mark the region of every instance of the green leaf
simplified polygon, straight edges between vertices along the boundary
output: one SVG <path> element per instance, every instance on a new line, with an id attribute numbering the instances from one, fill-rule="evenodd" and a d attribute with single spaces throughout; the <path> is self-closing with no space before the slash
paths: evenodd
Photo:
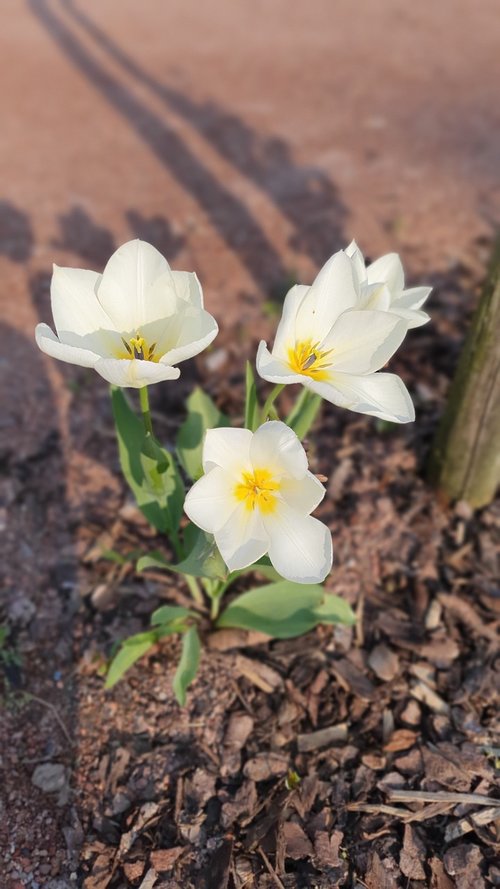
<path id="1" fill-rule="evenodd" d="M 313 425 L 320 410 L 322 402 L 321 396 L 315 394 L 304 388 L 291 411 L 286 420 L 287 425 L 294 431 L 301 441 Z"/>
<path id="2" fill-rule="evenodd" d="M 113 549 L 103 549 L 101 555 L 102 558 L 122 566 L 128 563 L 133 563 L 141 556 L 142 552 L 141 550 L 134 550 L 124 555 Z"/>
<path id="3" fill-rule="evenodd" d="M 344 625 L 351 626 L 356 623 L 356 617 L 351 607 L 347 601 L 338 596 L 326 592 L 323 602 L 313 610 L 318 619 L 318 623 L 329 624 L 335 624 L 339 623 Z"/>
<path id="4" fill-rule="evenodd" d="M 279 581 L 283 580 L 282 576 L 275 570 L 267 556 L 264 556 L 259 560 L 246 568 L 234 570 L 230 574 L 227 579 L 226 589 L 237 579 L 241 576 L 246 574 L 255 573 L 261 575 L 271 581 Z"/>
<path id="5" fill-rule="evenodd" d="M 164 605 L 155 610 L 152 615 L 150 622 L 152 626 L 177 623 L 188 617 L 195 616 L 193 612 L 184 607 L 178 606 Z"/>
<path id="6" fill-rule="evenodd" d="M 239 596 L 226 608 L 217 621 L 217 627 L 232 627 L 256 630 L 267 634 L 275 638 L 291 638 L 302 635 L 321 623 L 344 622 L 352 623 L 351 612 L 347 602 L 345 612 L 334 603 L 329 603 L 330 596 L 321 585 L 308 585 L 283 580 L 251 590 Z"/>
<path id="7" fill-rule="evenodd" d="M 245 428 L 254 431 L 259 427 L 260 411 L 257 396 L 254 372 L 251 364 L 248 360 L 246 363 L 246 386 L 245 409 Z"/>
<path id="8" fill-rule="evenodd" d="M 113 411 L 118 441 L 120 461 L 123 474 L 133 492 L 139 507 L 149 522 L 158 530 L 164 532 L 177 531 L 182 514 L 185 491 L 178 469 L 172 456 L 154 438 L 150 433 L 146 433 L 142 422 L 131 408 L 122 389 L 113 386 L 111 393 Z"/>
<path id="9" fill-rule="evenodd" d="M 105 684 L 105 688 L 111 688 L 119 681 L 127 670 L 139 659 L 156 644 L 158 638 L 156 631 L 145 632 L 138 634 L 129 638 L 122 643 L 117 653 L 111 662 L 108 670 Z"/>
<path id="10" fill-rule="evenodd" d="M 173 689 L 177 700 L 180 706 L 184 706 L 186 699 L 186 690 L 195 677 L 199 666 L 201 646 L 198 634 L 195 628 L 191 627 L 184 635 L 183 640 L 181 657 L 173 681 Z"/>
<path id="11" fill-rule="evenodd" d="M 148 569 L 166 570 L 185 575 L 218 579 L 225 579 L 227 575 L 227 568 L 215 544 L 214 537 L 194 526 L 197 534 L 189 534 L 192 544 L 192 549 L 186 558 L 177 564 L 168 562 L 159 552 L 155 551 L 146 556 L 141 557 L 137 562 L 136 569 L 139 573 Z"/>
<path id="12" fill-rule="evenodd" d="M 204 437 L 207 429 L 229 426 L 229 420 L 218 409 L 210 397 L 203 392 L 200 388 L 196 387 L 187 400 L 188 416 L 180 428 L 177 438 L 177 452 L 179 460 L 186 473 L 194 481 L 202 475 L 202 454 Z"/>
<path id="13" fill-rule="evenodd" d="M 227 576 L 227 568 L 218 550 L 213 536 L 197 528 L 198 532 L 196 536 L 193 548 L 186 558 L 175 567 L 178 572 L 196 577 L 204 577 L 216 579 L 225 579 Z"/>
<path id="14" fill-rule="evenodd" d="M 139 573 L 146 570 L 153 569 L 175 571 L 176 569 L 174 563 L 169 563 L 159 551 L 153 551 L 147 555 L 141 556 L 138 560 L 136 566 L 136 571 Z"/>

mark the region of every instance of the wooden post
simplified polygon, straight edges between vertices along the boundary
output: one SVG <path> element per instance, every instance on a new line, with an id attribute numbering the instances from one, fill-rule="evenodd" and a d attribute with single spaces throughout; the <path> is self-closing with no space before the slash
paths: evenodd
<path id="1" fill-rule="evenodd" d="M 450 500 L 463 499 L 475 508 L 487 505 L 493 498 L 500 481 L 500 239 L 494 251 L 488 278 L 466 339 L 450 390 L 442 421 L 431 452 L 429 463 L 429 479 Z"/>

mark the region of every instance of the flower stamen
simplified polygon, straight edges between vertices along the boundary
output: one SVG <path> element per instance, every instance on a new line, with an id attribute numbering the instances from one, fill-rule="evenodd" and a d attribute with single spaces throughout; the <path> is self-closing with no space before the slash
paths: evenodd
<path id="1" fill-rule="evenodd" d="M 258 508 L 262 513 L 267 514 L 271 513 L 275 510 L 277 502 L 275 492 L 279 490 L 280 486 L 279 482 L 275 480 L 267 469 L 257 469 L 252 472 L 242 472 L 242 481 L 235 486 L 234 493 L 238 500 L 244 502 L 245 506 L 248 511 Z"/>
<path id="2" fill-rule="evenodd" d="M 296 373 L 308 376 L 317 381 L 324 381 L 329 379 L 328 369 L 331 365 L 330 356 L 333 350 L 321 350 L 318 342 L 313 343 L 311 339 L 303 341 L 300 341 L 288 349 L 288 362 L 291 369 Z"/>
<path id="3" fill-rule="evenodd" d="M 131 337 L 128 341 L 123 337 L 121 339 L 127 353 L 126 358 L 130 357 L 135 359 L 151 361 L 158 363 L 159 359 L 155 354 L 157 343 L 155 342 L 150 347 L 138 330 L 135 337 Z"/>

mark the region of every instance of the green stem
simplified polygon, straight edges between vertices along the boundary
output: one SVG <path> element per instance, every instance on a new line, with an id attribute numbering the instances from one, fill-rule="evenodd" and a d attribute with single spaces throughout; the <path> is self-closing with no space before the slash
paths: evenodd
<path id="1" fill-rule="evenodd" d="M 147 386 L 145 386 L 139 389 L 140 404 L 144 426 L 146 433 L 153 434 L 153 430 L 150 409 L 149 398 Z"/>
<path id="2" fill-rule="evenodd" d="M 189 575 L 185 575 L 185 579 L 186 583 L 195 602 L 200 606 L 204 606 L 204 601 L 202 592 L 199 586 L 197 581 L 194 577 Z"/>
<path id="3" fill-rule="evenodd" d="M 221 598 L 221 594 L 217 596 L 212 598 L 211 603 L 211 616 L 212 622 L 216 620 L 219 614 Z"/>
<path id="4" fill-rule="evenodd" d="M 281 392 L 284 388 L 284 384 L 278 384 L 274 386 L 274 387 L 265 402 L 262 410 L 261 417 L 261 422 L 264 423 L 267 419 L 271 409 L 276 399 Z"/>
<path id="5" fill-rule="evenodd" d="M 300 440 L 304 439 L 315 421 L 321 408 L 323 398 L 304 387 L 297 399 L 294 406 L 285 421 L 288 426 L 295 432 Z"/>

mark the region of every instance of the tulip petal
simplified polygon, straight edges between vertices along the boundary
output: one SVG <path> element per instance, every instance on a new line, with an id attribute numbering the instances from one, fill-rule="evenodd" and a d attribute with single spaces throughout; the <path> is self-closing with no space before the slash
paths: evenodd
<path id="1" fill-rule="evenodd" d="M 281 479 L 279 492 L 289 507 L 296 510 L 304 515 L 309 514 L 318 506 L 325 496 L 326 490 L 322 483 L 310 472 L 308 471 L 304 477 L 300 479 L 288 478 Z"/>
<path id="2" fill-rule="evenodd" d="M 105 331 L 113 329 L 113 324 L 97 299 L 96 290 L 101 276 L 96 272 L 80 269 L 65 268 L 54 265 L 51 283 L 51 305 L 56 331 L 62 341 L 78 347 L 80 337 L 96 335 L 92 345 L 99 354 L 107 354 Z"/>
<path id="3" fill-rule="evenodd" d="M 290 384 L 297 383 L 304 384 L 307 379 L 302 375 L 294 373 L 287 364 L 282 359 L 276 358 L 270 353 L 265 342 L 261 341 L 258 348 L 256 359 L 256 369 L 258 374 L 264 379 L 270 382 L 282 384 Z"/>
<path id="4" fill-rule="evenodd" d="M 389 311 L 391 304 L 391 295 L 388 286 L 382 283 L 372 284 L 365 283 L 362 288 L 360 298 L 356 307 L 358 309 L 384 311 Z"/>
<path id="5" fill-rule="evenodd" d="M 320 347 L 332 351 L 329 360 L 331 370 L 336 372 L 362 374 L 375 372 L 385 364 L 398 348 L 407 333 L 407 324 L 396 315 L 388 312 L 364 310 L 347 311 L 339 318 Z"/>
<path id="6" fill-rule="evenodd" d="M 175 290 L 178 297 L 187 303 L 199 308 L 203 308 L 203 294 L 201 284 L 196 274 L 189 272 L 171 270 L 171 275 Z"/>
<path id="7" fill-rule="evenodd" d="M 188 359 L 200 353 L 212 342 L 217 335 L 219 329 L 214 317 L 204 310 L 189 306 L 180 319 L 180 325 L 176 337 L 176 344 L 162 355 L 160 362 L 172 365 Z M 161 340 L 158 344 L 158 351 L 161 355 L 162 347 Z"/>
<path id="8" fill-rule="evenodd" d="M 214 534 L 228 521 L 238 502 L 234 494 L 235 480 L 222 467 L 216 466 L 199 479 L 192 487 L 185 498 L 184 509 L 190 520 L 204 531 Z"/>
<path id="9" fill-rule="evenodd" d="M 429 296 L 432 291 L 432 287 L 422 287 L 408 288 L 398 297 L 393 301 L 393 307 L 415 310 L 420 309 L 423 304 Z"/>
<path id="10" fill-rule="evenodd" d="M 163 364 L 139 359 L 123 359 L 99 358 L 95 365 L 95 370 L 109 383 L 122 387 L 140 388 L 158 382 L 176 379 L 181 375 L 179 370 Z"/>
<path id="11" fill-rule="evenodd" d="M 149 322 L 164 318 L 168 313 L 165 309 L 165 301 L 170 301 L 169 292 L 174 290 L 167 261 L 153 246 L 140 240 L 132 240 L 121 246 L 109 259 L 98 287 L 97 294 L 100 303 L 119 331 L 136 331 Z M 164 277 L 163 286 L 152 288 L 159 277 Z"/>
<path id="12" fill-rule="evenodd" d="M 351 242 L 345 250 L 346 255 L 351 259 L 353 267 L 353 277 L 358 289 L 365 283 L 367 279 L 364 256 L 354 239 Z"/>
<path id="13" fill-rule="evenodd" d="M 392 306 L 390 311 L 397 315 L 406 322 L 408 329 L 414 329 L 423 325 L 430 321 L 430 316 L 426 313 L 420 310 L 407 309 L 396 306 Z"/>
<path id="14" fill-rule="evenodd" d="M 300 332 L 300 340 L 312 339 L 317 342 L 322 342 L 326 332 L 330 330 L 336 320 L 343 312 L 356 306 L 358 297 L 354 283 L 352 264 L 350 259 L 343 251 L 339 251 L 330 258 L 320 271 L 298 309 L 296 321 L 296 330 Z"/>
<path id="15" fill-rule="evenodd" d="M 268 554 L 275 569 L 286 579 L 300 583 L 318 583 L 324 580 L 331 568 L 333 556 L 331 532 L 326 525 L 311 516 L 304 516 L 281 501 L 275 513 L 263 516 L 263 523 L 270 539 Z"/>
<path id="16" fill-rule="evenodd" d="M 402 264 L 398 253 L 390 253 L 381 257 L 368 266 L 367 270 L 367 277 L 368 283 L 386 283 L 394 298 L 404 289 L 404 273 Z"/>
<path id="17" fill-rule="evenodd" d="M 269 538 L 263 524 L 260 512 L 256 510 L 249 510 L 242 504 L 236 507 L 228 521 L 214 535 L 218 547 L 223 559 L 230 571 L 241 569 L 252 564 L 267 552 L 269 544 Z"/>
<path id="18" fill-rule="evenodd" d="M 35 327 L 35 337 L 37 344 L 42 351 L 54 358 L 64 361 L 68 363 L 85 367 L 94 367 L 100 356 L 96 353 L 88 349 L 61 342 L 48 325 L 41 323 Z"/>
<path id="19" fill-rule="evenodd" d="M 405 423 L 413 421 L 415 417 L 414 408 L 409 394 L 403 382 L 397 375 L 386 373 L 376 373 L 363 376 L 344 373 L 334 373 L 329 383 L 323 383 L 311 381 L 310 388 L 326 400 L 339 406 L 361 413 L 366 414 L 397 423 Z"/>
<path id="20" fill-rule="evenodd" d="M 250 464 L 250 443 L 252 439 L 252 432 L 248 429 L 226 428 L 207 429 L 203 449 L 203 468 L 206 473 L 216 466 L 222 466 L 228 473 L 240 475 Z"/>
<path id="21" fill-rule="evenodd" d="M 308 466 L 306 453 L 295 432 L 282 422 L 278 421 L 269 421 L 260 426 L 254 434 L 250 444 L 250 459 L 254 470 L 265 468 L 274 476 L 290 475 L 292 478 L 303 479 L 307 471 Z"/>
<path id="22" fill-rule="evenodd" d="M 310 288 L 304 285 L 296 285 L 289 290 L 284 301 L 282 315 L 276 333 L 272 353 L 274 357 L 286 360 L 288 347 L 296 342 L 296 317 L 299 308 Z"/>

